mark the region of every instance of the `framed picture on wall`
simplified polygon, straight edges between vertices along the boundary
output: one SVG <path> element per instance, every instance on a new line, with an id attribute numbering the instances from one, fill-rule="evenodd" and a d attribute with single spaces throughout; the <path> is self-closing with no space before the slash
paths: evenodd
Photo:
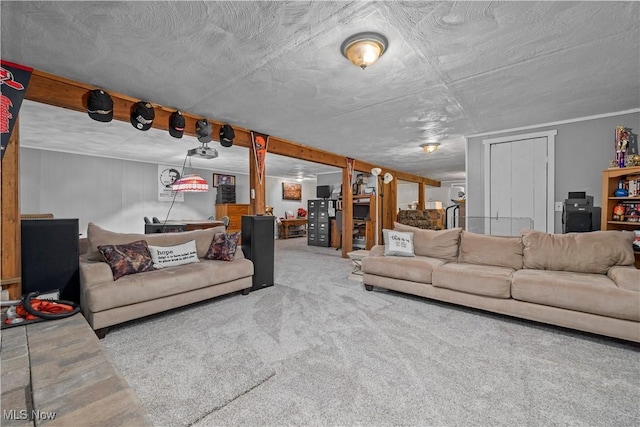
<path id="1" fill-rule="evenodd" d="M 298 201 L 302 200 L 302 185 L 298 183 L 289 183 L 283 182 L 282 184 L 283 196 L 283 200 L 298 200 Z"/>
<path id="2" fill-rule="evenodd" d="M 214 173 L 213 176 L 213 187 L 217 187 L 221 185 L 230 185 L 235 186 L 235 176 L 231 175 L 218 174 Z"/>
<path id="3" fill-rule="evenodd" d="M 184 192 L 174 192 L 172 189 L 173 183 L 182 177 L 178 168 L 167 165 L 158 165 L 158 201 L 177 202 L 184 202 Z"/>

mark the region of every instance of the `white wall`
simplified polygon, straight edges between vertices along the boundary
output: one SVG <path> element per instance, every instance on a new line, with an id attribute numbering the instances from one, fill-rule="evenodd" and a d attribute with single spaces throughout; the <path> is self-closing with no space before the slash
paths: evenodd
<path id="1" fill-rule="evenodd" d="M 316 199 L 316 181 L 305 180 L 299 183 L 302 185 L 302 201 L 283 200 L 282 182 L 293 183 L 297 182 L 294 180 L 279 178 L 267 177 L 266 186 L 266 205 L 274 207 L 273 212 L 274 216 L 278 218 L 284 218 L 286 211 L 291 211 L 296 216 L 298 208 L 303 208 L 308 211 L 308 200 Z"/>
<path id="2" fill-rule="evenodd" d="M 397 210 L 409 210 L 409 204 L 418 200 L 418 183 L 415 183 L 399 181 L 397 184 Z"/>
<path id="3" fill-rule="evenodd" d="M 56 218 L 78 218 L 80 233 L 86 234 L 87 224 L 92 222 L 104 228 L 117 232 L 144 233 L 144 217 L 156 217 L 164 222 L 172 202 L 158 202 L 158 168 L 156 164 L 144 163 L 24 148 L 20 149 L 20 201 L 22 213 L 53 213 Z M 208 193 L 184 193 L 184 202 L 175 202 L 171 208 L 169 220 L 186 220 L 205 219 L 215 214 L 215 200 L 217 189 L 212 187 Z M 316 181 L 302 181 L 302 201 L 282 200 L 282 182 L 295 182 L 291 180 L 266 177 L 266 204 L 274 207 L 274 216 L 283 217 L 286 209 L 296 213 L 299 207 L 307 208 L 307 200 L 316 198 Z M 250 204 L 249 175 L 235 174 L 236 202 L 242 204 Z M 199 174 L 211 184 L 214 171 L 194 169 L 189 170 Z"/>

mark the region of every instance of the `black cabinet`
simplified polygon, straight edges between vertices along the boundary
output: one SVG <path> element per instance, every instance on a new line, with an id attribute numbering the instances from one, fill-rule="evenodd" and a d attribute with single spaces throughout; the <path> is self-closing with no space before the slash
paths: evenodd
<path id="1" fill-rule="evenodd" d="M 78 219 L 36 219 L 32 220 L 21 220 L 21 244 L 22 294 L 37 292 L 41 293 L 58 290 L 62 299 L 80 303 L 79 282 L 79 232 Z"/>
<path id="2" fill-rule="evenodd" d="M 308 245 L 330 247 L 330 218 L 335 216 L 335 200 L 308 200 L 308 223 L 307 227 Z"/>
<path id="3" fill-rule="evenodd" d="M 216 204 L 236 204 L 236 196 L 235 185 L 220 185 L 217 187 L 216 198 Z"/>
<path id="4" fill-rule="evenodd" d="M 242 222 L 241 236 L 242 242 L 242 249 L 245 257 L 253 262 L 254 266 L 254 273 L 251 291 L 274 285 L 274 216 L 266 216 L 242 215 Z"/>

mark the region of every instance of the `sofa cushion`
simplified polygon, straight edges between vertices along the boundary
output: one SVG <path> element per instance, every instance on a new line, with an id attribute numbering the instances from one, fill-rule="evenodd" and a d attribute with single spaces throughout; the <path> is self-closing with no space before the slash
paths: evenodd
<path id="1" fill-rule="evenodd" d="M 460 244 L 458 261 L 461 263 L 483 265 L 487 265 L 511 268 L 515 270 L 522 269 L 523 265 L 523 245 L 521 237 L 496 236 L 479 234 L 474 233 L 463 230 L 460 237 Z"/>
<path id="2" fill-rule="evenodd" d="M 511 277 L 514 271 L 512 268 L 493 266 L 480 265 L 457 263 L 447 263 L 438 268 L 433 272 L 432 279 L 433 286 L 473 294 L 499 298 L 510 298 Z"/>
<path id="3" fill-rule="evenodd" d="M 597 231 L 584 233 L 550 234 L 533 230 L 523 231 L 524 257 L 524 268 L 540 270 L 570 271 L 581 273 L 587 273 L 606 274 L 609 268 L 615 265 L 634 265 L 634 255 L 632 245 L 635 233 L 615 231 Z"/>
<path id="4" fill-rule="evenodd" d="M 610 279 L 604 275 L 559 271 L 525 270 L 516 271 L 513 276 L 511 293 L 514 299 L 534 303 L 610 317 L 635 321 L 640 321 L 640 298 L 638 292 L 620 288 Z"/>
<path id="5" fill-rule="evenodd" d="M 169 246 L 159 246 L 149 245 L 149 250 L 155 268 L 160 268 L 181 265 L 199 261 L 197 254 L 195 240 L 190 241 L 181 245 Z"/>
<path id="6" fill-rule="evenodd" d="M 431 283 L 433 270 L 444 264 L 444 261 L 434 258 L 420 256 L 410 257 L 389 257 L 383 255 L 383 245 L 373 247 L 368 257 L 363 258 L 361 265 L 364 273 L 372 274 L 397 279 L 429 284 Z"/>
<path id="7" fill-rule="evenodd" d="M 640 292 L 640 270 L 632 266 L 614 266 L 607 271 L 607 276 L 616 283 L 619 288 L 633 291 Z"/>
<path id="8" fill-rule="evenodd" d="M 120 245 L 101 245 L 97 247 L 112 271 L 114 281 L 124 276 L 154 270 L 153 263 L 148 247 L 147 242 L 142 240 Z"/>
<path id="9" fill-rule="evenodd" d="M 397 256 L 414 257 L 413 235 L 413 232 L 402 232 L 393 230 L 383 229 L 384 243 L 385 241 L 384 250 L 384 256 Z"/>
<path id="10" fill-rule="evenodd" d="M 415 255 L 442 259 L 451 262 L 457 261 L 459 240 L 462 229 L 458 228 L 443 230 L 427 230 L 394 222 L 394 230 L 406 232 L 413 232 L 414 251 Z"/>
<path id="11" fill-rule="evenodd" d="M 217 260 L 230 261 L 234 259 L 238 241 L 240 238 L 241 231 L 229 233 L 216 233 L 213 238 L 208 251 L 204 258 L 206 259 Z"/>
<path id="12" fill-rule="evenodd" d="M 237 256 L 232 262 L 209 260 L 203 260 L 199 262 L 179 266 L 169 267 L 140 274 L 126 276 L 117 281 L 113 281 L 100 283 L 86 284 L 83 290 L 88 310 L 95 313 L 117 307 L 125 306 L 179 294 L 211 286 L 225 283 L 253 275 L 254 269 L 253 263 L 241 256 Z"/>
<path id="13" fill-rule="evenodd" d="M 149 244 L 157 246 L 171 246 L 185 243 L 191 240 L 195 240 L 199 259 L 203 258 L 209 247 L 215 233 L 225 231 L 224 226 L 215 227 L 206 229 L 183 232 L 171 233 L 138 234 L 132 233 L 119 233 L 106 230 L 90 222 L 87 229 L 88 249 L 88 259 L 94 261 L 103 259 L 97 249 L 98 245 L 117 244 L 123 244 L 138 240 L 146 240 Z"/>

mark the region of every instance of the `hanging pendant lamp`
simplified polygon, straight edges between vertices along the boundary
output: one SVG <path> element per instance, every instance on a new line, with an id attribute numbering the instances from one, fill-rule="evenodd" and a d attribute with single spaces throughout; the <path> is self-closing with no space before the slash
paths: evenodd
<path id="1" fill-rule="evenodd" d="M 173 183 L 172 190 L 178 192 L 209 192 L 209 186 L 208 182 L 197 174 L 189 174 L 191 175 L 186 175 L 177 180 Z"/>

